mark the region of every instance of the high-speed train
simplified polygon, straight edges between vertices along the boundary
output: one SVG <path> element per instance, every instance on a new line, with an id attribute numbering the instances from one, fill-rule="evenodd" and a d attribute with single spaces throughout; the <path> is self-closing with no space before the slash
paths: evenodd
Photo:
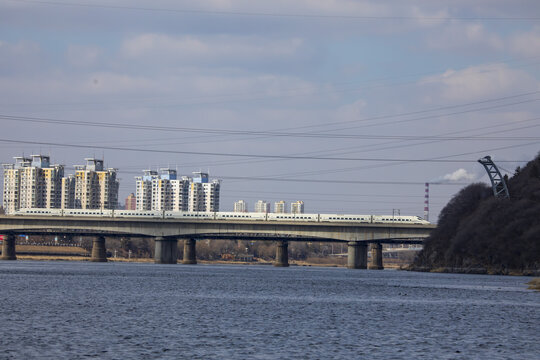
<path id="1" fill-rule="evenodd" d="M 75 217 L 101 217 L 124 218 L 195 219 L 228 220 L 236 220 L 283 221 L 326 222 L 347 222 L 370 223 L 425 224 L 429 224 L 429 222 L 417 216 L 370 215 L 334 214 L 294 214 L 288 213 L 222 212 L 197 212 L 175 211 L 151 211 L 129 210 L 103 210 L 97 209 L 93 210 L 83 209 L 54 209 L 32 208 L 23 208 L 15 212 L 14 215 L 52 216 Z"/>

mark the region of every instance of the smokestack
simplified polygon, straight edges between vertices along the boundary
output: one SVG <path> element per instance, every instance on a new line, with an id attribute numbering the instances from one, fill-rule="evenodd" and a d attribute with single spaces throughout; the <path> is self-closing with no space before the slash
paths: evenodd
<path id="1" fill-rule="evenodd" d="M 425 183 L 425 192 L 424 211 L 424 219 L 427 221 L 429 221 L 429 183 Z"/>

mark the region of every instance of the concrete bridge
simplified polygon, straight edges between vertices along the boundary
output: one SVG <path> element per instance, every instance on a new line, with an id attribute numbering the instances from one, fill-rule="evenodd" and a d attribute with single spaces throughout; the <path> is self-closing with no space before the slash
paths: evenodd
<path id="1" fill-rule="evenodd" d="M 1 260 L 16 260 L 15 237 L 20 234 L 63 235 L 71 235 L 94 236 L 91 261 L 106 261 L 106 252 L 105 237 L 149 237 L 155 239 L 155 262 L 170 264 L 177 262 L 177 252 L 178 240 L 184 240 L 184 264 L 196 264 L 196 239 L 234 239 L 275 241 L 277 244 L 275 266 L 288 266 L 288 241 L 348 242 L 348 267 L 355 269 L 382 269 L 382 243 L 421 243 L 436 225 L 429 224 L 399 224 L 393 223 L 381 224 L 342 222 L 272 221 L 231 219 L 223 220 L 201 219 L 156 219 L 92 217 L 28 216 L 0 216 L 0 234 L 4 234 Z M 372 262 L 367 264 L 367 244 L 371 244 Z"/>

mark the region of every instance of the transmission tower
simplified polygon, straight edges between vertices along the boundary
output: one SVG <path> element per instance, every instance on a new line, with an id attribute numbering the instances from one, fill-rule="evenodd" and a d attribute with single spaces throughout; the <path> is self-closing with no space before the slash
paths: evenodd
<path id="1" fill-rule="evenodd" d="M 486 156 L 483 158 L 477 161 L 482 164 L 487 172 L 490 179 L 495 197 L 504 198 L 510 198 L 509 193 L 507 185 L 499 170 L 493 161 L 492 161 L 490 156 Z"/>

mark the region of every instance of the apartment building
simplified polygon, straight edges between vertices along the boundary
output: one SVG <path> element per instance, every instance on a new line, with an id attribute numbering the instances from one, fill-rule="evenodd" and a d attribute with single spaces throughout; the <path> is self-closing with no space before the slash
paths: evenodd
<path id="1" fill-rule="evenodd" d="M 134 193 L 130 193 L 125 200 L 125 207 L 124 205 L 125 210 L 136 210 L 136 197 Z"/>
<path id="2" fill-rule="evenodd" d="M 188 204 L 188 211 L 216 212 L 219 211 L 220 181 L 216 179 L 209 182 L 208 173 L 198 172 L 193 172 L 193 178 L 190 184 Z"/>
<path id="3" fill-rule="evenodd" d="M 286 202 L 282 200 L 281 201 L 275 202 L 274 207 L 274 213 L 286 213 Z"/>
<path id="4" fill-rule="evenodd" d="M 119 183 L 117 179 L 117 169 L 111 168 L 104 168 L 104 161 L 100 159 L 90 158 L 86 158 L 86 165 L 75 165 L 75 174 L 72 179 L 64 180 L 62 189 L 63 199 L 62 203 L 73 208 L 80 209 L 116 209 L 118 201 L 118 193 Z"/>
<path id="5" fill-rule="evenodd" d="M 137 210 L 181 211 L 219 211 L 219 181 L 215 180 L 209 181 L 207 173 L 196 172 L 192 178 L 186 176 L 178 177 L 176 170 L 165 168 L 160 170 L 160 172 L 149 170 L 144 170 L 144 175 L 136 178 L 136 198 Z"/>
<path id="6" fill-rule="evenodd" d="M 304 212 L 304 202 L 299 200 L 300 201 L 298 201 L 291 203 L 291 213 L 294 214 L 303 214 Z"/>
<path id="7" fill-rule="evenodd" d="M 50 157 L 43 155 L 32 155 L 29 157 L 15 157 L 15 164 L 3 164 L 4 172 L 3 206 L 8 214 L 12 213 L 21 208 L 59 208 L 61 205 L 61 184 L 64 173 L 64 167 L 61 165 L 50 165 Z"/>
<path id="8" fill-rule="evenodd" d="M 158 176 L 157 171 L 149 170 L 143 170 L 143 176 L 135 177 L 136 181 L 136 210 L 152 210 L 152 202 L 153 182 Z"/>
<path id="9" fill-rule="evenodd" d="M 254 207 L 254 211 L 258 213 L 269 213 L 270 211 L 270 203 L 262 200 L 258 200 L 255 204 Z"/>
<path id="10" fill-rule="evenodd" d="M 243 200 L 239 200 L 235 202 L 234 205 L 233 211 L 236 212 L 248 212 L 248 207 L 247 203 Z"/>

